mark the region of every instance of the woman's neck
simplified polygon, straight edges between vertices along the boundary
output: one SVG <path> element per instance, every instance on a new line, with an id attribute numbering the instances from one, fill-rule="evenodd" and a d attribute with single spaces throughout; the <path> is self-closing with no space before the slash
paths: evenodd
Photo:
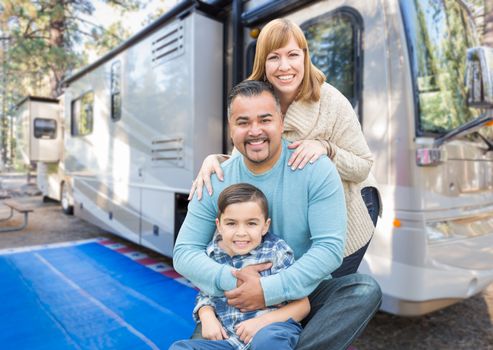
<path id="1" fill-rule="evenodd" d="M 281 94 L 279 96 L 281 108 L 281 111 L 284 117 L 290 105 L 295 99 L 295 95 L 291 96 L 288 96 Z"/>

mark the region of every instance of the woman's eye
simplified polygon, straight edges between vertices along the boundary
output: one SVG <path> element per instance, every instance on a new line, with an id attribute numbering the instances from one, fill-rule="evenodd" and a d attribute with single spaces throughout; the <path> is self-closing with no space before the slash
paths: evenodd
<path id="1" fill-rule="evenodd" d="M 267 58 L 267 60 L 272 61 L 278 59 L 278 57 L 276 56 L 271 56 Z"/>

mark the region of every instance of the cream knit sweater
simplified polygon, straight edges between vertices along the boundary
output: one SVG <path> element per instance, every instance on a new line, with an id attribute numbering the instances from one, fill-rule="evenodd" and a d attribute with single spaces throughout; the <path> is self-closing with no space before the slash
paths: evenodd
<path id="1" fill-rule="evenodd" d="M 325 82 L 321 88 L 321 99 L 317 102 L 294 101 L 287 110 L 284 121 L 284 137 L 290 141 L 308 139 L 325 140 L 331 150 L 330 154 L 336 153 L 332 160 L 336 166 L 341 177 L 344 187 L 348 217 L 348 228 L 345 252 L 345 256 L 352 254 L 367 243 L 373 234 L 374 227 L 360 192 L 363 187 L 361 183 L 365 181 L 365 186 L 377 186 L 369 176 L 373 161 L 372 155 L 363 134 L 357 117 L 349 101 L 336 89 Z"/>

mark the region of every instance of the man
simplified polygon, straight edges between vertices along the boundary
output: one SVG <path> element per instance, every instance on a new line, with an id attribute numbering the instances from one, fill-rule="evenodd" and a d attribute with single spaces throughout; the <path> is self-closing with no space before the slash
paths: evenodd
<path id="1" fill-rule="evenodd" d="M 346 213 L 343 189 L 337 170 L 328 158 L 324 157 L 300 170 L 292 171 L 286 164 L 292 151 L 287 148 L 288 142 L 282 139 L 283 123 L 279 103 L 271 87 L 265 83 L 257 81 L 244 81 L 235 87 L 230 95 L 228 113 L 231 137 L 239 154 L 223 163 L 224 181 L 220 181 L 213 175 L 212 183 L 215 190 L 212 196 L 204 195 L 200 202 L 194 197 L 189 205 L 188 213 L 178 236 L 174 252 L 174 268 L 209 295 L 225 295 L 230 304 L 244 311 L 256 310 L 285 301 L 309 297 L 311 312 L 304 321 L 305 326 L 296 349 L 346 349 L 361 332 L 378 308 L 381 301 L 381 291 L 372 277 L 355 274 L 331 280 L 330 275 L 341 263 L 344 249 L 346 226 Z M 247 181 L 262 190 L 269 201 L 272 232 L 285 240 L 294 252 L 296 262 L 285 270 L 273 275 L 262 277 L 257 272 L 270 267 L 266 264 L 246 267 L 238 271 L 215 262 L 206 255 L 205 249 L 214 235 L 218 195 L 227 185 Z"/>

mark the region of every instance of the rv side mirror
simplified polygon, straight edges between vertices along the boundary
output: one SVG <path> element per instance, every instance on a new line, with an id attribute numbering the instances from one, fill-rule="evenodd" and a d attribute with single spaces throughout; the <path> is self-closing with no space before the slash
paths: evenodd
<path id="1" fill-rule="evenodd" d="M 493 108 L 493 48 L 485 47 L 475 47 L 467 50 L 466 84 L 468 96 L 467 102 L 470 107 L 483 108 Z"/>

